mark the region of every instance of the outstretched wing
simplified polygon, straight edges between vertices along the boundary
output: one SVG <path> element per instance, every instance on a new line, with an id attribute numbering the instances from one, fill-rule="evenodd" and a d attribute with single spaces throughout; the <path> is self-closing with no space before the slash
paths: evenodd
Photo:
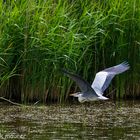
<path id="1" fill-rule="evenodd" d="M 120 64 L 109 68 L 105 69 L 104 70 L 97 73 L 93 82 L 91 86 L 96 92 L 96 89 L 101 91 L 102 95 L 103 93 L 109 85 L 114 76 L 123 72 L 124 72 L 130 68 L 129 64 L 126 62 L 124 62 Z"/>
<path id="2" fill-rule="evenodd" d="M 95 93 L 94 89 L 92 89 L 91 85 L 78 75 L 74 74 L 71 73 L 63 69 L 62 68 L 63 73 L 64 73 L 77 83 L 77 84 L 82 92 L 87 93 L 92 93 L 96 95 L 94 96 L 99 96 Z"/>

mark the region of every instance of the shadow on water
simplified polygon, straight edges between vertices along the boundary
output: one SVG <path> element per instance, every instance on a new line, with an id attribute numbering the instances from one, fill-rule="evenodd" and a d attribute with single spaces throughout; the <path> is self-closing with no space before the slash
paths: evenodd
<path id="1" fill-rule="evenodd" d="M 24 139 L 28 140 L 29 139 L 40 140 L 45 139 L 49 140 L 55 139 L 59 140 L 60 139 L 103 139 L 109 140 L 128 139 L 140 139 L 140 101 L 134 101 L 118 102 L 114 103 L 110 101 L 107 102 L 99 102 L 84 104 L 68 104 L 62 105 L 56 104 L 44 106 L 29 106 L 21 107 L 4 105 L 0 105 L 0 113 L 1 111 L 0 120 L 0 139 L 7 139 L 11 140 L 12 139 L 16 140 Z"/>

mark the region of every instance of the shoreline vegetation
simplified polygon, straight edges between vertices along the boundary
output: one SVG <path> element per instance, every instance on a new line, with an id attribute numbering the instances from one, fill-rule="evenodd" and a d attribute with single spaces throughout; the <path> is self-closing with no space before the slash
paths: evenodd
<path id="1" fill-rule="evenodd" d="M 20 1 L 10 0 L 0 1 L 0 19 L 1 24 L 0 29 L 0 97 L 18 102 L 26 103 L 39 101 L 43 103 L 50 102 L 66 102 L 70 99 L 69 94 L 79 90 L 75 83 L 68 78 L 64 76 L 60 69 L 64 68 L 80 75 L 90 83 L 92 82 L 96 73 L 105 68 L 116 65 L 126 60 L 130 65 L 130 70 L 123 74 L 116 76 L 112 83 L 105 94 L 114 99 L 136 99 L 140 97 L 140 5 L 140 0 L 86 0 L 84 1 L 80 0 L 76 1 L 72 0 L 67 1 L 59 0 L 51 1 L 53 0 L 32 0 L 28 1 L 24 0 Z"/>

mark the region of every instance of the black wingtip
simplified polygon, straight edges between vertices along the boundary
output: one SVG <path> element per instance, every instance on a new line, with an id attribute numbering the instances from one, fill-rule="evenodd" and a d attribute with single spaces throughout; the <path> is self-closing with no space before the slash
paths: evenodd
<path id="1" fill-rule="evenodd" d="M 60 68 L 61 72 L 66 73 L 67 72 L 66 69 L 62 68 L 61 69 Z"/>
<path id="2" fill-rule="evenodd" d="M 66 69 L 62 68 L 61 71 L 61 72 L 65 74 L 69 74 L 69 73 Z"/>
<path id="3" fill-rule="evenodd" d="M 129 70 L 130 66 L 128 62 L 129 61 L 125 61 L 121 63 L 123 64 L 122 65 L 126 66 Z"/>
<path id="4" fill-rule="evenodd" d="M 122 64 L 129 64 L 128 61 L 123 61 Z"/>

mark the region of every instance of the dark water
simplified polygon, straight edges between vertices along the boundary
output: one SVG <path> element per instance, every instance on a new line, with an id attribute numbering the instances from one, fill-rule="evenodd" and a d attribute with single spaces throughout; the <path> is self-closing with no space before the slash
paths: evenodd
<path id="1" fill-rule="evenodd" d="M 0 104 L 0 140 L 4 139 L 9 140 L 21 140 L 23 139 L 28 140 L 32 139 L 33 140 L 60 140 L 65 139 L 63 140 L 75 139 L 92 140 L 96 139 L 103 140 L 117 140 L 121 139 L 126 140 L 140 140 L 140 102 L 138 101 L 117 102 L 115 103 L 108 101 L 106 102 L 98 102 L 87 104 L 76 104 L 74 103 L 62 105 L 57 104 L 53 105 L 41 106 L 35 106 L 21 107 L 5 105 Z"/>

